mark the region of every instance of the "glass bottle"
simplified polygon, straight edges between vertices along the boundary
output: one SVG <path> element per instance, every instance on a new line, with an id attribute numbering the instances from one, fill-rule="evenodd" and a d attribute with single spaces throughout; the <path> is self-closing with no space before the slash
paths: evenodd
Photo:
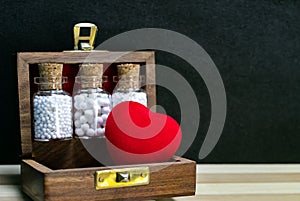
<path id="1" fill-rule="evenodd" d="M 74 119 L 75 133 L 75 137 L 86 139 L 97 137 L 100 138 L 105 136 L 105 128 L 106 120 L 111 110 L 111 97 L 109 93 L 105 91 L 102 87 L 102 70 L 98 73 L 92 72 L 99 75 L 88 75 L 82 66 L 80 75 L 76 76 L 75 81 L 73 96 L 74 110 Z M 94 65 L 90 65 L 90 67 Z"/>
<path id="2" fill-rule="evenodd" d="M 34 140 L 39 141 L 61 140 L 72 139 L 73 134 L 72 117 L 72 99 L 71 95 L 62 89 L 62 85 L 68 81 L 67 77 L 59 76 L 53 76 L 55 73 L 52 72 L 53 68 L 57 71 L 57 68 L 62 68 L 62 64 L 40 64 L 40 73 L 41 77 L 34 77 L 34 83 L 38 85 L 38 90 L 33 96 L 34 129 Z M 56 75 L 61 75 L 61 73 L 57 73 Z M 46 73 L 42 70 L 46 69 Z"/>
<path id="3" fill-rule="evenodd" d="M 145 90 L 141 88 L 142 78 L 143 77 L 139 75 L 140 69 L 140 65 L 138 64 L 119 64 L 121 65 L 117 65 L 118 71 L 118 76 L 116 81 L 118 82 L 112 94 L 112 107 L 114 107 L 118 104 L 125 101 L 134 101 L 142 104 L 146 106 L 147 108 L 147 95 Z"/>

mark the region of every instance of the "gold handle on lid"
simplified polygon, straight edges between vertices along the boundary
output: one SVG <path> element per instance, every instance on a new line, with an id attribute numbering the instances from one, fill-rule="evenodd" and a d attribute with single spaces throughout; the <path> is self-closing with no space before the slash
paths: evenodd
<path id="1" fill-rule="evenodd" d="M 94 45 L 96 34 L 98 29 L 96 25 L 92 23 L 76 23 L 74 27 L 74 48 L 75 50 L 79 50 L 79 41 L 88 41 L 88 43 L 86 42 L 80 42 L 81 50 L 84 50 L 89 51 L 94 49 Z M 90 28 L 90 35 L 88 36 L 81 36 L 80 33 L 81 28 Z"/>
<path id="2" fill-rule="evenodd" d="M 99 190 L 113 188 L 118 188 L 134 186 L 147 185 L 150 183 L 150 171 L 149 167 L 130 167 L 132 168 L 116 169 L 112 169 L 96 171 L 94 176 L 95 182 L 95 186 L 96 190 Z"/>

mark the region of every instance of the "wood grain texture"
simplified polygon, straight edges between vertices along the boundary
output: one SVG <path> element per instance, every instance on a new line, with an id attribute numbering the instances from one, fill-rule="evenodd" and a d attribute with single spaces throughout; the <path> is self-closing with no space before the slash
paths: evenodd
<path id="1" fill-rule="evenodd" d="M 146 67 L 147 65 L 146 72 L 146 89 L 148 100 L 148 107 L 152 107 L 152 106 L 156 105 L 156 86 L 155 69 L 155 56 L 153 53 L 146 61 Z"/>
<path id="2" fill-rule="evenodd" d="M 126 52 L 114 52 L 94 51 L 90 52 L 90 51 L 85 52 L 79 51 L 71 51 L 67 52 L 21 52 L 17 54 L 27 63 L 30 64 L 38 63 L 53 62 L 68 64 L 87 63 L 112 63 L 135 62 L 145 62 L 148 58 L 152 56 L 154 52 L 152 51 L 148 51 Z"/>
<path id="3" fill-rule="evenodd" d="M 80 140 L 80 139 L 75 138 L 71 140 L 59 141 L 41 142 L 33 141 L 33 157 L 35 161 L 44 165 L 54 170 L 57 169 L 77 168 L 94 167 L 98 167 L 103 165 L 99 161 L 107 165 L 112 163 L 109 157 L 108 149 L 107 151 L 106 147 L 106 143 L 104 138 Z M 94 154 L 95 155 L 91 155 L 90 152 Z"/>
<path id="4" fill-rule="evenodd" d="M 159 199 L 155 201 L 299 201 L 300 199 L 300 195 L 296 194 L 287 195 L 283 194 L 279 194 L 271 195 L 270 194 L 264 195 L 252 195 L 237 194 L 233 195 L 221 195 L 205 196 L 201 195 L 193 196 L 181 197 L 175 198 Z M 228 186 L 224 186 L 225 190 Z"/>
<path id="5" fill-rule="evenodd" d="M 32 161 L 33 160 L 24 160 L 21 165 L 22 167 L 22 184 L 24 192 L 26 193 L 35 200 L 56 200 L 58 201 L 65 200 L 139 200 L 178 196 L 194 195 L 196 186 L 196 166 L 195 162 L 182 158 L 178 158 L 173 162 L 134 165 L 134 167 L 143 166 L 149 167 L 151 172 L 149 185 L 134 187 L 128 187 L 116 189 L 106 189 L 98 191 L 95 189 L 94 182 L 94 175 L 95 171 L 103 170 L 113 168 L 120 168 L 133 167 L 131 166 L 96 167 L 90 168 L 81 168 L 54 170 L 46 173 L 38 170 L 35 165 L 38 165 L 40 169 L 42 165 Z"/>
<path id="6" fill-rule="evenodd" d="M 224 165 L 220 166 L 211 164 L 213 165 L 202 165 L 197 167 L 197 171 L 202 173 L 197 175 L 197 179 L 198 183 L 242 183 L 247 181 L 247 183 L 278 182 L 300 182 L 300 166 L 298 165 L 288 164 L 284 165 L 276 164 L 262 165 L 264 164 L 256 165 L 239 165 L 235 164 L 229 165 Z"/>
<path id="7" fill-rule="evenodd" d="M 29 74 L 29 65 L 23 58 L 20 54 L 18 54 L 17 59 L 17 64 L 18 84 L 19 106 L 20 123 L 21 137 L 21 146 L 22 154 L 25 156 L 30 156 L 32 152 L 32 148 L 31 127 L 31 114 L 30 107 L 31 109 L 30 99 L 30 95 Z"/>

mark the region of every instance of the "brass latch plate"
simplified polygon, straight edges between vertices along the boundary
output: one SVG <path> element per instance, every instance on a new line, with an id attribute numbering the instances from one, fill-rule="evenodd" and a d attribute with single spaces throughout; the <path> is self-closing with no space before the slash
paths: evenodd
<path id="1" fill-rule="evenodd" d="M 132 168 L 118 169 L 113 169 L 97 171 L 95 173 L 95 186 L 96 190 L 106 189 L 111 188 L 116 188 L 134 186 L 142 185 L 146 185 L 150 183 L 150 174 L 149 167 L 136 167 Z"/>

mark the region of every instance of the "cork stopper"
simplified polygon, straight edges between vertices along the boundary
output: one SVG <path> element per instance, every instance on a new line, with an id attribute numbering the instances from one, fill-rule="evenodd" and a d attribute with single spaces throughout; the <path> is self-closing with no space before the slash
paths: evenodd
<path id="1" fill-rule="evenodd" d="M 121 64 L 117 65 L 119 80 L 119 87 L 126 88 L 138 88 L 139 86 L 139 80 L 140 68 L 140 64 L 137 64 L 128 63 L 124 64 Z"/>
<path id="2" fill-rule="evenodd" d="M 84 88 L 91 88 L 102 87 L 102 82 L 103 68 L 103 64 L 93 63 L 83 63 L 79 65 L 79 70 L 78 74 L 80 77 L 81 87 Z"/>
<path id="3" fill-rule="evenodd" d="M 39 63 L 38 65 L 40 78 L 41 82 L 39 83 L 42 90 L 49 89 L 62 89 L 63 78 L 62 75 L 63 68 L 63 64 L 57 63 Z"/>

